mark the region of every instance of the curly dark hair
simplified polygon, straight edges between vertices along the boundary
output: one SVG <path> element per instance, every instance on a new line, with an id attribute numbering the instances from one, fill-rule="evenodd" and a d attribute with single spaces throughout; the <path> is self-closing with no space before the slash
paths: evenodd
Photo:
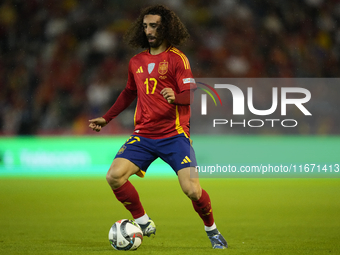
<path id="1" fill-rule="evenodd" d="M 170 45 L 178 46 L 182 44 L 189 38 L 189 34 L 186 28 L 179 18 L 174 12 L 163 5 L 153 5 L 142 10 L 141 13 L 134 24 L 132 26 L 125 34 L 124 38 L 127 43 L 134 48 L 149 48 L 149 43 L 144 31 L 143 24 L 143 20 L 145 15 L 157 15 L 161 16 L 161 25 L 158 27 L 157 32 L 159 36 L 165 39 Z"/>

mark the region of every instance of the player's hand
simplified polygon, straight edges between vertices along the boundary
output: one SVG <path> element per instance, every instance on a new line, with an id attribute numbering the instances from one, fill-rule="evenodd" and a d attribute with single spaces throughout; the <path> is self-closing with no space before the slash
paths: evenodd
<path id="1" fill-rule="evenodd" d="M 90 128 L 95 131 L 97 132 L 101 131 L 101 128 L 105 126 L 107 123 L 105 119 L 101 117 L 100 117 L 98 118 L 97 118 L 89 120 L 90 124 L 89 123 L 89 128 Z"/>
<path id="2" fill-rule="evenodd" d="M 168 103 L 172 104 L 175 100 L 175 95 L 174 91 L 170 88 L 165 88 L 160 92 L 163 96 L 168 102 Z"/>

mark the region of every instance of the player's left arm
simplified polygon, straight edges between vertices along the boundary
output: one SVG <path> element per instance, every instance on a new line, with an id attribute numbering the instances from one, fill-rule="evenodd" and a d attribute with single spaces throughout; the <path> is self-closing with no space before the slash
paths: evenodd
<path id="1" fill-rule="evenodd" d="M 165 88 L 160 92 L 163 96 L 170 104 L 183 105 L 190 105 L 190 104 L 193 100 L 194 94 L 194 90 L 192 89 L 191 91 L 191 89 L 183 91 L 180 93 L 176 94 L 173 90 L 172 88 Z"/>
<path id="2" fill-rule="evenodd" d="M 190 66 L 189 61 L 186 56 L 182 53 L 178 54 L 176 55 L 177 59 L 174 72 L 176 76 L 175 78 L 178 88 L 179 93 L 176 94 L 172 88 L 165 88 L 160 92 L 163 96 L 170 104 L 183 105 L 189 105 L 193 100 L 194 92 L 197 87 L 194 79 L 192 73 Z"/>

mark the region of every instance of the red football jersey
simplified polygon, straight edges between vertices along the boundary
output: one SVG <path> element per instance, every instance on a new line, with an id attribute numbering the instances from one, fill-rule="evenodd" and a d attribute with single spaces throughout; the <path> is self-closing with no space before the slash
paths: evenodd
<path id="1" fill-rule="evenodd" d="M 134 134 L 137 134 L 141 136 L 156 139 L 168 137 L 183 133 L 188 137 L 190 136 L 189 131 L 190 105 L 182 105 L 170 104 L 160 93 L 163 88 L 172 88 L 175 94 L 188 90 L 196 88 L 188 59 L 181 51 L 171 45 L 166 51 L 156 55 L 151 55 L 148 50 L 141 52 L 130 59 L 127 86 L 131 90 L 137 90 L 137 103 L 134 120 L 135 126 Z"/>

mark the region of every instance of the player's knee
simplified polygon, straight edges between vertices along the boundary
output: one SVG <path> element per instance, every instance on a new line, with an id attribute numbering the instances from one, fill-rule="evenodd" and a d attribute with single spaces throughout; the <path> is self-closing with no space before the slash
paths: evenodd
<path id="1" fill-rule="evenodd" d="M 202 192 L 200 188 L 189 188 L 191 189 L 184 190 L 184 192 L 189 198 L 190 199 L 195 201 L 200 199 L 201 195 Z"/>
<path id="2" fill-rule="evenodd" d="M 111 168 L 110 168 L 106 175 L 106 179 L 109 185 L 110 185 L 112 189 L 116 189 L 120 187 L 120 186 L 124 184 L 124 182 L 123 178 L 115 169 Z"/>

